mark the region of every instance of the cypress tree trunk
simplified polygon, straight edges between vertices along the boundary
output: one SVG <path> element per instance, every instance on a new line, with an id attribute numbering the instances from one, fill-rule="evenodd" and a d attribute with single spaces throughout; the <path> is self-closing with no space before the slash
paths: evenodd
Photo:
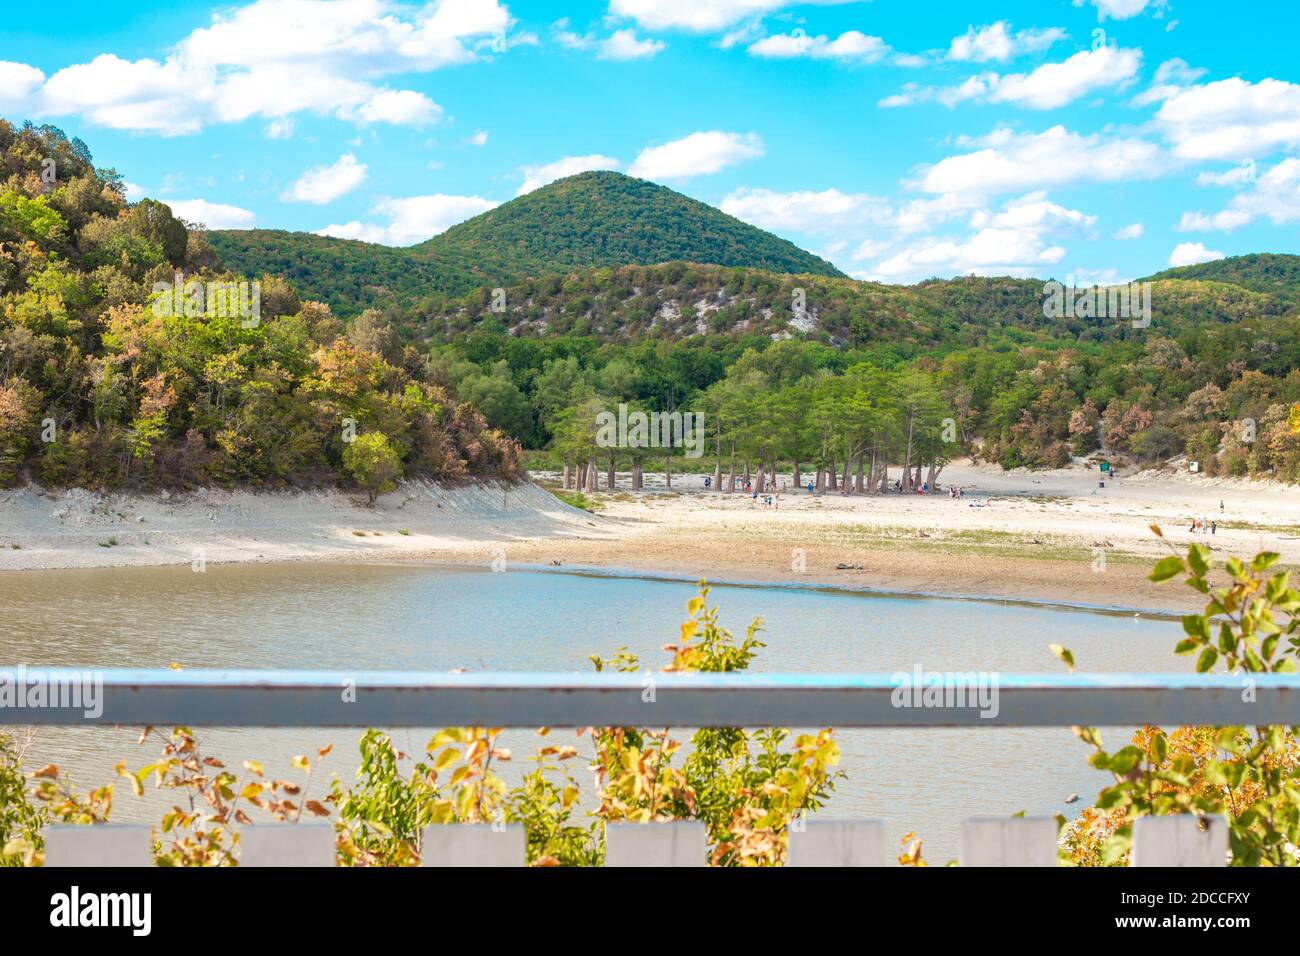
<path id="1" fill-rule="evenodd" d="M 666 466 L 665 470 L 666 478 L 666 487 L 671 489 L 672 469 L 671 471 L 672 457 L 671 452 L 665 454 L 665 458 Z"/>
<path id="2" fill-rule="evenodd" d="M 850 486 L 851 478 L 851 458 L 846 457 L 843 470 L 841 486 L 843 491 L 847 493 L 851 490 Z"/>
<path id="3" fill-rule="evenodd" d="M 565 460 L 563 464 L 562 479 L 562 488 L 567 491 L 571 489 L 571 468 L 569 460 Z"/>
<path id="4" fill-rule="evenodd" d="M 733 441 L 731 447 L 731 457 L 729 469 L 728 490 L 729 493 L 734 493 L 736 486 L 736 477 L 735 442 Z"/>
<path id="5" fill-rule="evenodd" d="M 865 477 L 864 473 L 865 463 L 865 453 L 858 455 L 857 462 L 857 469 L 855 481 L 855 494 L 861 494 L 864 492 L 864 485 Z"/>
<path id="6" fill-rule="evenodd" d="M 793 484 L 796 489 L 802 485 L 801 467 L 801 463 L 796 459 L 793 464 L 793 471 L 792 476 L 793 480 Z"/>
<path id="7" fill-rule="evenodd" d="M 616 486 L 616 459 L 615 455 L 611 454 L 608 460 L 606 478 L 607 476 L 607 489 L 614 490 Z"/>
<path id="8" fill-rule="evenodd" d="M 640 457 L 633 457 L 632 468 L 632 476 L 633 490 L 638 491 L 642 490 L 643 485 L 642 464 Z"/>
<path id="9" fill-rule="evenodd" d="M 764 468 L 761 462 L 760 462 L 757 469 L 755 485 L 755 491 L 761 495 L 764 491 L 764 476 L 765 478 Z"/>

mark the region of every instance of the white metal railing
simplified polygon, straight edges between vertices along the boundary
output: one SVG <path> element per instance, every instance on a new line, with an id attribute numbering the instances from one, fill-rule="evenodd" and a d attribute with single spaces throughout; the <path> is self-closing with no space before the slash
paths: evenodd
<path id="1" fill-rule="evenodd" d="M 1134 867 L 1220 867 L 1226 864 L 1228 841 L 1224 820 L 1180 815 L 1140 818 L 1135 822 L 1132 859 Z M 1051 817 L 970 819 L 962 826 L 960 861 L 965 866 L 1018 867 L 1057 866 L 1057 827 Z M 788 834 L 788 865 L 794 867 L 882 867 L 892 863 L 883 821 L 814 820 L 792 824 Z M 606 867 L 702 867 L 707 865 L 707 838 L 704 824 L 697 821 L 646 824 L 612 823 L 606 826 Z M 46 831 L 46 867 L 142 867 L 151 865 L 152 830 L 148 825 L 53 826 Z M 525 865 L 525 830 L 520 824 L 452 824 L 427 827 L 423 833 L 421 865 L 428 867 L 517 867 Z M 334 830 L 325 824 L 274 824 L 242 827 L 236 853 L 241 866 L 328 867 L 334 865 Z"/>
<path id="2" fill-rule="evenodd" d="M 583 674 L 354 672 L 221 670 L 43 670 L 0 667 L 0 688 L 19 679 L 45 687 L 40 706 L 12 706 L 0 693 L 0 724 L 248 726 L 259 727 L 428 727 L 466 725 L 511 727 L 662 726 L 920 727 L 973 726 L 1300 725 L 1300 676 L 1283 674 L 1219 675 L 1171 674 L 929 674 L 946 680 L 953 699 L 932 707 L 913 691 L 900 695 L 900 680 L 914 675 L 852 674 L 587 673 Z M 82 697 L 69 696 L 79 686 Z"/>
<path id="3" fill-rule="evenodd" d="M 44 707 L 0 705 L 0 724 L 248 726 L 274 727 L 613 726 L 973 727 L 1174 724 L 1227 725 L 1300 724 L 1300 677 L 1289 675 L 959 675 L 950 685 L 970 691 L 969 706 L 899 706 L 899 675 L 706 674 L 439 674 L 253 671 L 62 671 L 22 670 L 23 680 L 48 683 Z M 1133 866 L 1224 866 L 1228 843 L 1225 820 L 1185 815 L 1141 818 L 1134 823 Z M 1053 866 L 1057 863 L 1056 824 L 1050 817 L 968 819 L 962 827 L 960 863 L 972 866 Z M 883 866 L 892 861 L 883 821 L 795 820 L 789 828 L 788 866 Z M 702 822 L 685 821 L 659 824 L 609 824 L 606 828 L 606 866 L 705 866 L 708 842 Z M 46 866 L 148 866 L 153 832 L 145 825 L 52 826 L 46 833 Z M 423 832 L 423 866 L 523 866 L 526 836 L 520 825 L 436 825 Z M 331 866 L 334 862 L 333 829 L 323 824 L 244 826 L 236 853 L 242 866 Z M 57 700 L 52 692 L 64 674 L 93 675 L 95 700 Z M 15 680 L 15 668 L 0 668 L 0 684 Z M 991 678 L 995 697 L 973 693 Z"/>

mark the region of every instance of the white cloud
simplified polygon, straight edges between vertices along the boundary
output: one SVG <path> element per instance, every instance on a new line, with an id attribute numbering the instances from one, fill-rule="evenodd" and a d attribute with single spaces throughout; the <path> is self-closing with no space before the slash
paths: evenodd
<path id="1" fill-rule="evenodd" d="M 971 226 L 975 228 L 1013 229 L 1034 234 L 1087 234 L 1097 222 L 1097 216 L 1070 209 L 1048 200 L 1044 191 L 1036 191 L 1007 203 L 1000 212 L 990 214 L 983 210 L 972 215 Z"/>
<path id="2" fill-rule="evenodd" d="M 753 56 L 777 59 L 805 57 L 820 59 L 855 60 L 868 63 L 877 61 L 890 51 L 890 47 L 880 37 L 870 36 L 852 29 L 843 33 L 833 40 L 824 35 L 810 36 L 800 31 L 784 34 L 771 35 L 755 42 L 748 47 L 748 53 Z"/>
<path id="3" fill-rule="evenodd" d="M 780 192 L 764 189 L 740 189 L 725 197 L 720 206 L 722 211 L 754 225 L 773 231 L 814 233 L 843 230 L 847 227 L 869 223 L 883 224 L 893 217 L 887 200 L 866 194 L 849 194 L 839 190 Z"/>
<path id="4" fill-rule="evenodd" d="M 1182 231 L 1230 231 L 1259 218 L 1266 218 L 1277 226 L 1300 222 L 1300 159 L 1289 158 L 1279 162 L 1256 177 L 1253 162 L 1217 177 L 1219 181 L 1249 187 L 1233 197 L 1228 206 L 1216 213 L 1185 212 L 1177 228 Z"/>
<path id="5" fill-rule="evenodd" d="M 1200 212 L 1184 212 L 1181 217 L 1176 229 L 1183 232 L 1196 231 L 1229 231 L 1249 222 L 1251 218 L 1250 214 L 1242 210 L 1223 210 L 1217 213 L 1210 215 Z"/>
<path id="6" fill-rule="evenodd" d="M 653 30 L 680 29 L 698 32 L 711 32 L 723 30 L 751 17 L 794 5 L 790 0 L 610 0 L 609 9 L 611 14 L 633 18 L 642 28 Z M 853 0 L 802 0 L 806 5 L 832 5 L 853 2 Z"/>
<path id="7" fill-rule="evenodd" d="M 652 57 L 664 49 L 666 44 L 660 40 L 638 38 L 632 29 L 622 29 L 615 32 L 600 43 L 600 58 L 618 61 Z"/>
<path id="8" fill-rule="evenodd" d="M 639 38 L 633 29 L 621 28 L 603 39 L 591 32 L 579 34 L 570 29 L 571 21 L 566 17 L 552 23 L 552 35 L 560 45 L 572 50 L 596 50 L 599 59 L 623 61 L 653 57 L 666 48 L 666 44 L 660 40 Z"/>
<path id="9" fill-rule="evenodd" d="M 1206 171 L 1198 174 L 1196 180 L 1197 185 L 1204 186 L 1234 187 L 1244 185 L 1256 181 L 1256 162 L 1249 159 L 1223 172 L 1214 172 Z"/>
<path id="10" fill-rule="evenodd" d="M 1028 29 L 1012 34 L 1008 21 L 1000 21 L 980 28 L 970 26 L 964 35 L 953 38 L 947 54 L 949 60 L 982 63 L 993 61 L 1005 62 L 1021 54 L 1041 51 L 1066 38 L 1066 32 L 1061 28 Z"/>
<path id="11" fill-rule="evenodd" d="M 358 162 L 353 154 L 345 153 L 334 163 L 328 166 L 315 167 L 304 172 L 279 198 L 283 201 L 325 204 L 353 190 L 365 180 L 367 173 L 366 165 Z"/>
<path id="12" fill-rule="evenodd" d="M 41 70 L 26 64 L 9 61 L 0 61 L 0 104 L 7 106 L 12 103 L 19 103 L 42 85 L 45 81 L 45 75 Z"/>
<path id="13" fill-rule="evenodd" d="M 1027 276 L 1033 274 L 1044 266 L 1059 263 L 1067 252 L 1062 246 L 1045 244 L 1041 237 L 1030 231 L 988 227 L 962 241 L 928 238 L 905 249 L 877 264 L 868 274 L 885 280 L 918 279 L 936 275 L 970 274 Z"/>
<path id="14" fill-rule="evenodd" d="M 1032 109 L 1053 109 L 1100 90 L 1125 86 L 1132 82 L 1140 66 L 1141 52 L 1134 49 L 1101 47 L 1094 50 L 1081 51 L 1061 62 L 1044 64 L 1027 74 L 1000 74 L 989 71 L 969 77 L 960 84 L 944 87 L 920 87 L 910 83 L 902 92 L 882 99 L 878 105 L 885 108 L 911 105 L 934 100 L 950 107 L 960 102 L 976 99 L 994 103 L 1008 103 Z"/>
<path id="15" fill-rule="evenodd" d="M 423 94 L 408 90 L 389 90 L 385 89 L 375 93 L 355 108 L 345 107 L 340 110 L 342 118 L 355 119 L 367 124 L 383 122 L 394 125 L 422 125 L 435 122 L 442 116 L 443 109 Z"/>
<path id="16" fill-rule="evenodd" d="M 1132 98 L 1131 105 L 1141 107 L 1166 100 L 1180 92 L 1205 74 L 1206 70 L 1192 67 L 1181 58 L 1172 58 L 1161 63 L 1155 72 L 1152 85 L 1146 90 Z"/>
<path id="17" fill-rule="evenodd" d="M 1170 266 L 1176 267 L 1196 264 L 1224 258 L 1224 252 L 1206 249 L 1202 243 L 1197 242 L 1179 243 L 1171 253 L 1168 262 Z"/>
<path id="18" fill-rule="evenodd" d="M 1112 237 L 1117 240 L 1131 240 L 1141 238 L 1145 233 L 1144 225 L 1140 222 L 1134 222 L 1121 228 L 1114 233 Z"/>
<path id="19" fill-rule="evenodd" d="M 1176 154 L 1192 159 L 1258 159 L 1277 150 L 1300 145 L 1300 85 L 1276 79 L 1267 79 L 1254 83 L 1235 77 L 1185 89 L 1165 100 L 1154 119 L 1173 146 Z"/>
<path id="20" fill-rule="evenodd" d="M 480 148 L 486 146 L 490 135 L 486 131 L 478 130 L 467 139 L 468 144 Z"/>
<path id="21" fill-rule="evenodd" d="M 644 148 L 629 167 L 629 175 L 656 180 L 687 178 L 696 175 L 715 173 L 726 167 L 764 155 L 762 140 L 754 133 L 744 134 L 716 131 L 694 133 L 663 145 Z"/>
<path id="22" fill-rule="evenodd" d="M 1153 178 L 1165 170 L 1167 162 L 1157 145 L 1135 138 L 1104 138 L 1098 134 L 1080 135 L 1058 125 L 1039 133 L 1019 133 L 1002 128 L 981 139 L 960 142 L 984 146 L 978 150 L 946 158 L 924 169 L 917 184 L 922 190 L 932 193 L 994 193 L 1083 181 L 1110 182 Z"/>
<path id="23" fill-rule="evenodd" d="M 124 181 L 125 197 L 128 202 L 135 202 L 146 197 L 148 192 L 147 187 L 128 181 Z"/>
<path id="24" fill-rule="evenodd" d="M 593 170 L 610 170 L 619 168 L 620 164 L 617 159 L 599 154 L 564 157 L 556 161 L 538 166 L 528 166 L 521 168 L 524 178 L 515 195 L 523 195 L 558 179 Z"/>
<path id="25" fill-rule="evenodd" d="M 287 117 L 274 120 L 267 124 L 265 131 L 266 136 L 270 139 L 275 140 L 286 140 L 292 138 L 295 128 L 295 121 L 291 118 Z"/>
<path id="26" fill-rule="evenodd" d="M 203 199 L 173 200 L 168 199 L 165 204 L 171 208 L 174 215 L 190 222 L 199 223 L 211 229 L 249 228 L 254 224 L 255 216 L 253 212 L 236 206 L 209 202 Z"/>
<path id="27" fill-rule="evenodd" d="M 1156 14 L 1162 13 L 1166 5 L 1165 0 L 1087 0 L 1098 9 L 1098 21 L 1103 21 L 1109 18 L 1117 20 L 1129 19 L 1142 13 L 1149 5 Z M 1085 0 L 1074 0 L 1074 6 L 1084 6 Z"/>
<path id="28" fill-rule="evenodd" d="M 1097 90 L 1122 86 L 1130 82 L 1136 75 L 1141 63 L 1141 51 L 1133 49 L 1101 47 L 1094 50 L 1080 51 L 1062 62 L 1045 64 L 1028 74 L 1015 74 L 1002 77 L 990 96 L 991 102 L 1008 102 L 1038 109 L 1056 108 Z"/>
<path id="29" fill-rule="evenodd" d="M 316 234 L 397 246 L 410 245 L 427 239 L 466 219 L 496 207 L 498 203 L 481 197 L 436 194 L 388 200 L 377 204 L 371 213 L 389 219 L 386 225 L 356 221 L 340 224 L 332 224 L 318 230 Z"/>
<path id="30" fill-rule="evenodd" d="M 374 81 L 386 75 L 426 71 L 479 58 L 486 44 L 503 44 L 512 20 L 498 0 L 438 0 L 423 7 L 396 7 L 378 0 L 335 0 L 326 4 L 301 0 L 256 0 L 213 15 L 211 25 L 195 30 L 173 45 L 165 59 L 127 60 L 109 52 L 59 70 L 39 84 L 36 71 L 21 64 L 0 64 L 0 106 L 32 117 L 77 116 L 106 127 L 179 135 L 196 132 L 206 125 L 261 117 L 275 122 L 302 110 L 332 115 L 358 123 L 420 124 L 436 121 L 442 110 L 422 93 L 388 88 Z"/>

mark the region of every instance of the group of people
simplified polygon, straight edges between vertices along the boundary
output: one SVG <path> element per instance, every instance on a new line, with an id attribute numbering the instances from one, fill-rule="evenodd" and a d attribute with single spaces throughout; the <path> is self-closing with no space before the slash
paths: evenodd
<path id="1" fill-rule="evenodd" d="M 1214 519 L 1193 518 L 1189 531 L 1195 534 L 1202 534 L 1207 533 L 1213 535 L 1217 534 L 1217 523 Z"/>
<path id="2" fill-rule="evenodd" d="M 752 481 L 746 479 L 743 483 L 743 493 L 749 495 L 755 500 L 759 499 L 759 494 Z M 780 491 L 774 495 L 770 494 L 764 496 L 763 502 L 765 506 L 779 507 Z M 954 484 L 948 487 L 949 496 L 954 499 L 962 499 L 964 495 L 964 489 Z M 915 494 L 922 495 L 930 493 L 928 482 L 924 482 L 915 489 Z M 703 484 L 704 490 L 709 491 L 712 487 L 712 476 L 705 476 Z M 805 487 L 806 492 L 811 495 L 815 492 L 814 482 L 808 481 Z M 902 493 L 901 481 L 896 479 L 893 483 L 893 492 Z M 840 492 L 844 495 L 851 494 L 850 488 L 846 487 Z M 788 491 L 788 485 L 782 481 L 781 491 Z M 942 485 L 936 485 L 936 493 L 941 489 Z"/>

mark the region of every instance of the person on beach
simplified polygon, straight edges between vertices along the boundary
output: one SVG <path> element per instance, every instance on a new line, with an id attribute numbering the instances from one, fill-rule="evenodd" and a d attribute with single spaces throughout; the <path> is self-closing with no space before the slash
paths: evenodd
<path id="1" fill-rule="evenodd" d="M 1217 534 L 1217 522 L 1211 519 L 1210 527 L 1210 531 L 1211 535 Z"/>

